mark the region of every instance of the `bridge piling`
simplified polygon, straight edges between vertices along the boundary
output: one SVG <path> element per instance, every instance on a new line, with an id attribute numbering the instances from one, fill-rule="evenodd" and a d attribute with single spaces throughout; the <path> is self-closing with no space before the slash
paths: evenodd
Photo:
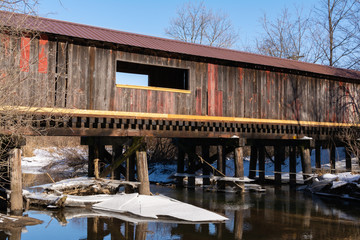
<path id="1" fill-rule="evenodd" d="M 351 154 L 350 149 L 347 147 L 344 148 L 345 153 L 346 167 L 346 171 L 352 171 L 352 167 Z"/>
<path id="2" fill-rule="evenodd" d="M 336 148 L 334 143 L 330 143 L 330 159 L 329 159 L 331 171 L 330 169 L 331 174 L 332 173 L 336 173 L 336 165 L 335 161 L 336 157 Z"/>
<path id="3" fill-rule="evenodd" d="M 10 151 L 9 155 L 10 169 L 10 191 L 11 189 L 10 198 L 10 210 L 11 214 L 16 215 L 22 215 L 23 207 L 22 186 L 22 181 L 21 160 L 21 152 L 20 148 L 15 148 Z"/>
<path id="4" fill-rule="evenodd" d="M 226 175 L 226 157 L 223 146 L 221 145 L 217 145 L 217 170 L 221 172 L 225 175 Z M 223 190 L 225 189 L 225 185 L 219 181 L 217 183 L 217 188 L 221 190 Z M 218 176 L 220 176 L 220 174 L 218 173 L 215 174 Z"/>
<path id="5" fill-rule="evenodd" d="M 178 145 L 177 147 L 178 149 L 177 169 L 177 173 L 179 174 L 183 174 L 184 172 L 184 167 L 185 153 L 183 149 Z M 176 187 L 178 188 L 182 188 L 184 185 L 183 181 L 184 177 L 182 176 L 177 176 L 176 179 Z"/>
<path id="6" fill-rule="evenodd" d="M 291 146 L 289 147 L 290 151 L 289 162 L 290 182 L 290 187 L 295 187 L 296 185 L 296 151 L 297 147 L 295 146 Z"/>
<path id="7" fill-rule="evenodd" d="M 301 164 L 302 164 L 303 178 L 305 180 L 311 177 L 312 172 L 311 163 L 310 148 L 302 146 L 300 146 Z"/>
<path id="8" fill-rule="evenodd" d="M 259 146 L 259 161 L 258 159 L 259 167 L 259 181 L 260 183 L 264 183 L 265 181 L 265 146 L 261 145 L 263 146 Z"/>
<path id="9" fill-rule="evenodd" d="M 203 186 L 206 186 L 210 185 L 210 177 L 209 177 L 211 170 L 208 165 L 203 163 L 202 165 L 203 177 Z M 203 145 L 201 146 L 202 152 L 202 158 L 206 160 L 204 161 L 209 161 L 210 155 L 210 149 L 209 145 Z"/>
<path id="10" fill-rule="evenodd" d="M 282 182 L 282 175 L 281 177 L 282 171 L 282 164 L 284 163 L 285 159 L 285 147 L 282 145 L 276 145 L 275 147 L 274 145 L 275 159 L 275 174 L 274 172 L 275 179 L 275 183 L 276 185 L 280 185 Z"/>
<path id="11" fill-rule="evenodd" d="M 249 173 L 248 177 L 251 179 L 254 179 L 256 176 L 256 169 L 258 158 L 258 147 L 256 145 L 252 145 L 251 147 L 250 164 L 249 169 Z"/>

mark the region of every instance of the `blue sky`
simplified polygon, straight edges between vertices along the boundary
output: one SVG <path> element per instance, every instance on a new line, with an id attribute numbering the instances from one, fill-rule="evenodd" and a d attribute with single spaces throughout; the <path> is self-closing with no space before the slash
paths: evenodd
<path id="1" fill-rule="evenodd" d="M 39 11 L 40 16 L 101 27 L 160 37 L 167 37 L 164 30 L 169 24 L 171 18 L 175 16 L 177 7 L 178 7 L 189 1 L 183 0 L 85 0 L 40 0 Z M 228 14 L 234 25 L 238 29 L 240 37 L 237 45 L 239 49 L 243 44 L 250 45 L 257 35 L 261 34 L 261 24 L 259 18 L 266 12 L 270 17 L 274 17 L 281 12 L 281 10 L 285 5 L 290 9 L 294 9 L 294 6 L 308 8 L 312 8 L 317 1 L 312 0 L 206 0 L 205 5 L 215 10 L 221 10 Z M 192 2 L 199 2 L 195 0 Z"/>

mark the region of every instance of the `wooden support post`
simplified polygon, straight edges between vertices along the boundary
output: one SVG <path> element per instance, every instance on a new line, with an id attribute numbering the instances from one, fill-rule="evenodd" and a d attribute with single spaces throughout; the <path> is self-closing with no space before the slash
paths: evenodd
<path id="1" fill-rule="evenodd" d="M 99 172 L 101 172 L 105 169 L 104 168 L 106 162 L 105 159 L 105 155 L 107 152 L 105 148 L 105 145 L 102 144 L 98 146 L 99 150 L 99 155 L 98 160 L 99 158 Z M 109 162 L 111 163 L 111 154 L 109 158 Z M 109 174 L 111 175 L 112 171 L 113 172 L 112 170 Z"/>
<path id="2" fill-rule="evenodd" d="M 8 230 L 8 234 L 9 234 L 8 238 L 4 237 L 6 238 L 2 238 L 0 239 L 16 240 L 21 240 L 22 230 L 22 228 L 18 227 L 20 228 L 11 228 Z"/>
<path id="3" fill-rule="evenodd" d="M 195 165 L 196 147 L 194 146 L 189 147 L 190 151 L 188 154 L 188 170 L 189 174 L 194 175 L 195 175 Z M 188 183 L 187 187 L 190 188 L 195 188 L 195 176 L 189 176 L 188 179 Z"/>
<path id="4" fill-rule="evenodd" d="M 96 217 L 92 218 L 87 218 L 87 239 L 90 240 L 94 240 L 98 239 L 98 227 L 99 217 Z"/>
<path id="5" fill-rule="evenodd" d="M 149 179 L 148 172 L 148 168 L 146 151 L 142 150 L 136 152 L 137 161 L 136 162 L 137 173 L 138 181 L 142 182 L 141 183 L 139 187 L 139 194 L 144 195 L 149 195 L 151 194 L 150 189 Z"/>
<path id="6" fill-rule="evenodd" d="M 265 181 L 265 146 L 260 146 L 259 149 L 259 181 L 260 183 L 264 183 Z"/>
<path id="7" fill-rule="evenodd" d="M 235 148 L 234 154 L 235 172 L 235 177 L 238 177 L 242 179 L 244 178 L 244 174 L 243 159 L 243 147 L 241 146 L 239 146 Z"/>
<path id="8" fill-rule="evenodd" d="M 94 159 L 96 158 L 95 155 L 95 146 L 93 145 L 88 145 L 88 177 L 94 177 Z"/>
<path id="9" fill-rule="evenodd" d="M 224 174 L 225 176 L 226 174 L 226 161 L 225 163 L 226 159 L 225 152 L 223 151 L 223 147 L 222 145 L 218 145 L 217 148 L 217 170 L 218 170 Z"/>
<path id="10" fill-rule="evenodd" d="M 146 238 L 148 227 L 148 223 L 144 222 L 143 223 L 139 223 L 136 225 L 135 236 L 135 240 L 145 240 Z"/>
<path id="11" fill-rule="evenodd" d="M 335 165 L 336 151 L 335 144 L 331 143 L 330 146 L 330 161 L 331 173 L 336 173 L 336 163 Z"/>
<path id="12" fill-rule="evenodd" d="M 134 224 L 126 221 L 125 224 L 125 239 L 134 239 Z"/>
<path id="13" fill-rule="evenodd" d="M 311 164 L 310 149 L 308 148 L 306 148 L 303 146 L 298 147 L 300 148 L 301 162 L 302 166 L 303 178 L 304 180 L 308 179 L 311 175 L 309 174 L 312 174 Z"/>
<path id="14" fill-rule="evenodd" d="M 182 148 L 181 149 L 178 145 L 178 151 L 177 168 L 177 173 L 181 174 L 184 173 L 184 165 L 185 153 Z M 182 176 L 177 176 L 176 179 L 176 187 L 181 188 L 183 187 L 183 181 L 184 177 Z"/>
<path id="15" fill-rule="evenodd" d="M 126 173 L 125 180 L 128 181 L 134 181 L 134 163 L 136 160 L 134 158 L 135 154 L 132 155 L 126 159 Z M 126 185 L 125 188 L 125 193 L 133 193 L 133 187 L 128 185 Z"/>
<path id="16" fill-rule="evenodd" d="M 94 160 L 94 175 L 95 179 L 99 179 L 99 159 L 97 158 L 95 159 Z"/>
<path id="17" fill-rule="evenodd" d="M 127 179 L 129 181 L 135 181 L 135 172 L 136 158 L 136 154 L 132 154 L 129 158 L 129 177 L 125 179 Z"/>
<path id="18" fill-rule="evenodd" d="M 105 177 L 109 174 L 115 169 L 119 167 L 123 167 L 120 165 L 124 162 L 142 146 L 143 142 L 143 138 L 139 137 L 134 137 L 131 145 L 124 154 L 122 154 L 120 158 L 119 158 L 113 163 L 108 166 L 100 173 L 100 177 Z M 126 171 L 124 168 L 124 172 Z"/>
<path id="19" fill-rule="evenodd" d="M 296 186 L 296 146 L 291 146 L 290 149 L 289 163 L 290 181 L 290 186 L 292 187 Z"/>
<path id="20" fill-rule="evenodd" d="M 243 213 L 244 209 L 234 210 L 234 239 L 237 240 L 242 240 L 243 238 L 243 224 L 244 220 Z"/>
<path id="21" fill-rule="evenodd" d="M 112 164 L 115 164 L 115 160 L 121 156 L 122 154 L 123 147 L 120 145 L 115 145 L 115 143 L 112 147 L 113 153 Z M 113 178 L 117 180 L 119 180 L 121 177 L 121 172 L 119 167 L 112 171 Z M 125 177 L 127 177 L 126 175 Z"/>
<path id="22" fill-rule="evenodd" d="M 321 169 L 321 146 L 318 144 L 316 144 L 315 147 L 315 161 L 317 171 L 319 169 Z"/>
<path id="23" fill-rule="evenodd" d="M 258 154 L 258 150 L 257 146 L 253 145 L 252 144 L 251 149 L 250 161 L 249 172 L 249 178 L 254 179 L 256 176 L 256 170 Z"/>
<path id="24" fill-rule="evenodd" d="M 217 148 L 217 170 L 221 172 L 225 175 L 226 175 L 226 169 L 225 158 L 223 150 L 223 146 L 222 145 L 218 145 Z M 225 189 L 225 184 L 220 181 L 217 181 L 217 185 L 218 189 Z M 220 176 L 220 174 L 216 172 L 215 171 L 215 175 Z"/>
<path id="25" fill-rule="evenodd" d="M 202 145 L 202 157 L 205 161 L 209 161 L 210 148 L 209 145 Z M 202 168 L 203 176 L 208 176 L 210 175 L 211 169 L 209 169 L 209 166 L 205 163 L 202 164 Z M 203 186 L 206 185 L 210 185 L 210 178 L 208 177 L 204 177 L 203 180 Z"/>
<path id="26" fill-rule="evenodd" d="M 349 148 L 345 147 L 344 149 L 345 153 L 346 167 L 346 171 L 352 171 L 352 166 L 351 157 L 351 153 Z"/>
<path id="27" fill-rule="evenodd" d="M 107 221 L 107 226 L 112 226 L 109 230 L 110 230 L 110 234 L 111 236 L 110 240 L 124 239 L 125 236 L 125 239 L 129 239 L 131 238 L 126 238 L 126 223 L 119 219 L 115 218 L 112 218 Z M 108 229 L 107 230 L 104 231 L 108 231 Z M 122 232 L 123 230 L 124 234 Z"/>
<path id="28" fill-rule="evenodd" d="M 282 182 L 281 178 L 282 166 L 283 161 L 284 163 L 285 157 L 285 147 L 283 146 L 278 146 L 280 145 L 276 146 L 275 147 L 275 175 L 274 173 L 275 179 L 275 183 L 276 185 L 280 185 Z"/>
<path id="29" fill-rule="evenodd" d="M 94 163 L 95 159 L 99 159 L 100 157 L 100 152 L 98 143 L 93 145 L 89 145 L 89 150 L 88 167 L 88 177 L 95 177 L 95 168 Z"/>
<path id="30" fill-rule="evenodd" d="M 22 186 L 22 180 L 21 159 L 21 150 L 18 148 L 16 148 L 11 150 L 9 154 L 10 170 L 10 191 L 11 189 L 10 198 L 10 208 L 11 214 L 18 215 L 22 215 L 23 207 Z"/>

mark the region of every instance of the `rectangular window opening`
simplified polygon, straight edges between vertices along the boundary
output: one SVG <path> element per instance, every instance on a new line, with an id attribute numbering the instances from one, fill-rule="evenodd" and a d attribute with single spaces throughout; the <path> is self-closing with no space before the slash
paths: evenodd
<path id="1" fill-rule="evenodd" d="M 189 90 L 188 82 L 189 70 L 187 69 L 158 66 L 136 63 L 120 61 L 117 61 L 116 76 L 116 84 L 123 85 L 127 85 L 145 87 L 152 87 L 165 88 L 185 90 Z"/>

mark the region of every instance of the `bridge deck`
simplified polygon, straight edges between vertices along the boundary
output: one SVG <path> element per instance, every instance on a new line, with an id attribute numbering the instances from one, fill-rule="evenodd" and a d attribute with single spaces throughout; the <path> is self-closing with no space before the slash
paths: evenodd
<path id="1" fill-rule="evenodd" d="M 37 135 L 41 132 L 45 132 L 48 135 L 71 136 L 144 136 L 167 137 L 202 138 L 230 138 L 236 136 L 247 138 L 266 138 L 297 139 L 306 136 L 321 140 L 334 135 L 343 129 L 355 125 L 347 123 L 315 122 L 285 120 L 223 117 L 183 115 L 129 112 L 89 110 L 84 110 L 53 108 L 39 108 L 17 107 L 17 111 L 26 114 L 31 113 L 33 116 L 32 129 L 27 130 L 27 135 Z"/>

